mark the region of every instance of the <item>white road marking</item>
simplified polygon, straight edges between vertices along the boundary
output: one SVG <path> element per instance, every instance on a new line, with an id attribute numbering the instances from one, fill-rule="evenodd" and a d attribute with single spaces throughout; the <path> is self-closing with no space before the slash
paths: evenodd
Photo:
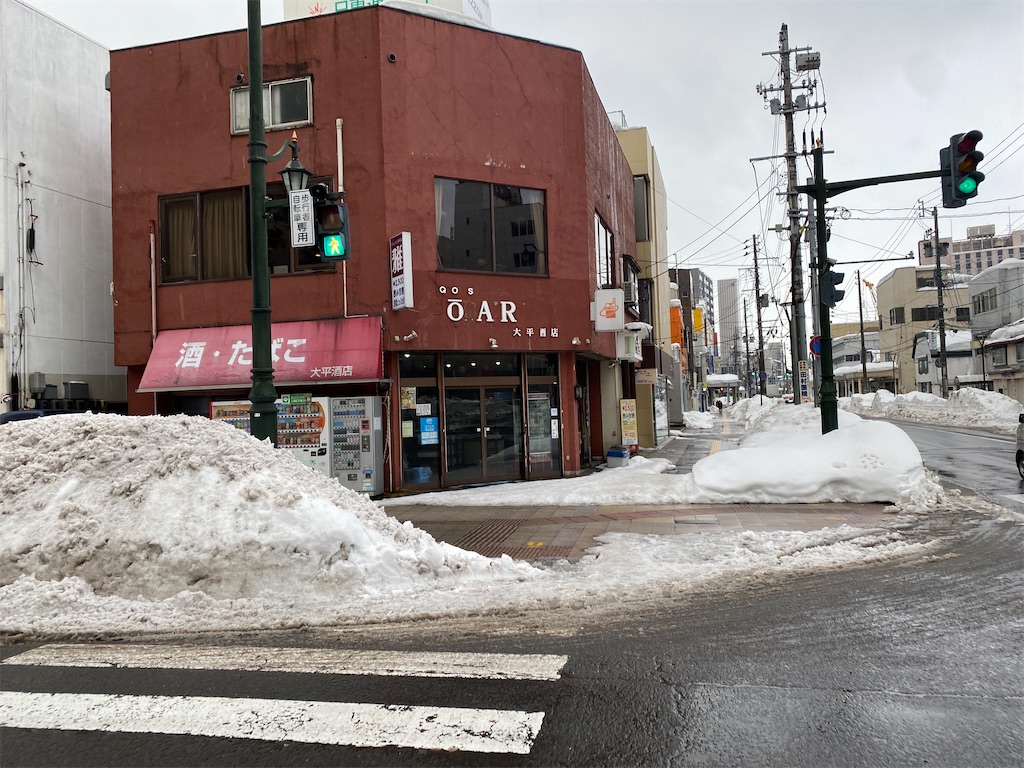
<path id="1" fill-rule="evenodd" d="M 245 646 L 215 647 L 206 646 L 137 644 L 113 646 L 97 645 L 53 644 L 31 650 L 4 660 L 3 664 L 58 666 L 192 669 L 331 674 L 431 677 L 452 677 L 478 679 L 556 680 L 569 657 L 563 655 L 432 652 L 367 651 L 307 648 L 276 648 Z"/>
<path id="2" fill-rule="evenodd" d="M 388 746 L 495 753 L 528 754 L 540 729 L 545 713 L 475 709 L 214 697 L 148 696 L 92 694 L 0 692 L 0 724 L 4 727 L 173 734 L 370 747 Z"/>

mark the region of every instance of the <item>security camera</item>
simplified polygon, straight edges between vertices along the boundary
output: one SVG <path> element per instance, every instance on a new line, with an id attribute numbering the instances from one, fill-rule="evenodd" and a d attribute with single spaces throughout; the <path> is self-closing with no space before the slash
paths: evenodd
<path id="1" fill-rule="evenodd" d="M 245 79 L 245 74 L 243 73 L 238 73 L 236 76 L 236 82 L 240 84 L 244 83 Z"/>
<path id="2" fill-rule="evenodd" d="M 389 53 L 387 58 L 389 62 L 394 63 L 397 61 L 397 55 L 394 53 Z"/>

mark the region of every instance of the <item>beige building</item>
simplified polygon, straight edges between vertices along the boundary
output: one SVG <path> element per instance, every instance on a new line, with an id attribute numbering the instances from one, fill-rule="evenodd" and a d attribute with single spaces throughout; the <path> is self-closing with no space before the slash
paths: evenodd
<path id="1" fill-rule="evenodd" d="M 882 360 L 894 362 L 897 372 L 897 394 L 916 391 L 917 370 L 914 357 L 914 344 L 916 336 L 939 327 L 938 298 L 934 267 L 918 267 L 898 268 L 876 284 L 878 310 L 880 323 L 879 344 Z M 946 331 L 969 329 L 970 324 L 970 302 L 967 283 L 952 283 L 949 269 L 943 269 L 944 283 L 942 293 Z M 951 380 L 947 383 L 952 389 L 955 383 Z"/>
<path id="2" fill-rule="evenodd" d="M 629 128 L 621 111 L 610 115 L 617 136 L 633 175 L 635 220 L 637 252 L 634 257 L 639 270 L 636 291 L 648 293 L 646 302 L 637 297 L 642 314 L 641 321 L 651 326 L 650 336 L 643 342 L 643 362 L 637 367 L 656 371 L 656 384 L 636 383 L 639 444 L 644 447 L 653 447 L 668 437 L 669 423 L 667 389 L 673 379 L 679 379 L 676 369 L 680 366 L 680 353 L 673 350 L 670 311 L 671 300 L 675 298 L 671 290 L 667 260 L 667 197 L 664 180 L 656 152 L 647 129 L 643 127 Z"/>

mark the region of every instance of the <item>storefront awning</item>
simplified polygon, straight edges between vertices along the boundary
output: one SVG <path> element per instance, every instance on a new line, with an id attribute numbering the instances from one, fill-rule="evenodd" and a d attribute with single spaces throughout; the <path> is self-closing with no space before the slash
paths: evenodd
<path id="1" fill-rule="evenodd" d="M 275 323 L 271 327 L 274 379 L 276 385 L 328 384 L 355 381 L 375 381 L 382 378 L 381 320 L 378 316 L 346 319 Z M 251 326 L 243 325 L 163 331 L 159 332 L 139 386 L 138 392 L 240 388 L 250 386 L 252 361 Z"/>

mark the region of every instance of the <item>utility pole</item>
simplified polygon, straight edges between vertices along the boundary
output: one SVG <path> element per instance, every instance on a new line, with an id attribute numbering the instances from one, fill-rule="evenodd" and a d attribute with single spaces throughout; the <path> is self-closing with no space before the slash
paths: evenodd
<path id="1" fill-rule="evenodd" d="M 808 194 L 808 222 L 807 226 L 810 260 L 811 295 L 812 311 L 812 334 L 818 337 L 821 333 L 818 307 L 820 299 L 818 291 L 818 270 L 817 227 L 816 229 L 817 215 L 813 195 Z M 815 407 L 819 407 L 819 387 L 821 380 L 821 372 L 820 357 L 814 357 L 812 364 L 813 380 L 815 384 L 812 397 Z M 808 179 L 808 184 L 813 183 L 813 179 Z"/>
<path id="2" fill-rule="evenodd" d="M 749 339 L 748 322 L 747 303 L 747 299 L 743 298 L 744 316 L 744 334 L 745 356 L 745 366 L 744 375 L 745 387 L 747 391 L 747 396 L 750 397 L 750 362 Z"/>
<path id="3" fill-rule="evenodd" d="M 941 373 L 941 397 L 948 398 L 947 358 L 942 277 L 941 262 L 938 228 L 937 208 L 933 206 L 933 218 L 932 249 L 935 262 L 935 280 L 937 291 L 937 305 L 939 329 L 939 340 L 940 344 L 939 365 Z"/>
<path id="4" fill-rule="evenodd" d="M 868 389 L 867 358 L 864 325 L 864 315 L 862 285 L 860 269 L 856 273 L 856 277 L 858 288 L 859 308 L 860 354 L 862 366 L 861 394 L 866 394 Z"/>
<path id="5" fill-rule="evenodd" d="M 753 244 L 754 272 L 755 284 L 756 310 L 758 341 L 758 390 L 763 402 L 765 378 L 764 346 L 762 320 L 762 304 L 759 277 L 758 256 L 756 234 L 752 236 Z"/>
<path id="6" fill-rule="evenodd" d="M 792 102 L 792 89 L 788 29 L 787 25 L 783 24 L 779 35 L 779 51 L 783 83 L 783 93 L 785 101 L 784 118 L 786 141 L 787 185 L 787 205 L 790 222 L 790 249 L 792 298 L 794 306 L 794 319 L 792 331 L 794 356 L 794 371 L 799 367 L 799 362 L 807 359 L 805 319 L 805 301 L 803 275 L 800 248 L 800 230 L 798 196 L 797 192 L 795 143 Z M 794 404 L 800 404 L 798 391 L 794 396 Z"/>
<path id="7" fill-rule="evenodd" d="M 796 71 L 809 71 L 819 68 L 820 54 L 809 52 L 811 48 L 789 49 L 788 25 L 782 24 L 779 36 L 779 47 L 777 51 L 765 52 L 761 55 L 779 56 L 782 80 L 782 88 L 758 86 L 758 92 L 764 94 L 770 91 L 782 90 L 783 102 L 772 100 L 771 105 L 772 114 L 783 114 L 786 140 L 787 190 L 787 214 L 789 218 L 789 229 L 793 315 L 791 325 L 791 352 L 794 375 L 807 360 L 807 337 L 806 333 L 804 280 L 800 252 L 800 211 L 798 204 L 795 139 L 793 115 L 795 111 L 814 109 L 825 104 L 808 105 L 806 96 L 800 96 L 794 104 L 790 55 L 796 53 Z M 799 387 L 794 386 L 794 405 L 801 402 Z M 811 86 L 798 86 L 811 90 Z"/>

